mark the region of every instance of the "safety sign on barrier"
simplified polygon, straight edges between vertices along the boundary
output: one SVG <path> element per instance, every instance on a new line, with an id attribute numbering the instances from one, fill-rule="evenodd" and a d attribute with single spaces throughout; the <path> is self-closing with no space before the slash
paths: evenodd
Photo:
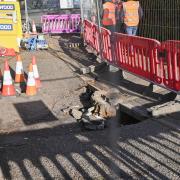
<path id="1" fill-rule="evenodd" d="M 3 30 L 8 31 L 6 30 L 10 31 L 13 30 L 13 25 L 11 24 L 0 24 L 0 30 L 1 30 L 5 31 Z"/>
<path id="2" fill-rule="evenodd" d="M 14 10 L 15 8 L 16 7 L 12 4 L 8 4 L 4 5 L 5 4 L 0 4 L 0 10 Z"/>

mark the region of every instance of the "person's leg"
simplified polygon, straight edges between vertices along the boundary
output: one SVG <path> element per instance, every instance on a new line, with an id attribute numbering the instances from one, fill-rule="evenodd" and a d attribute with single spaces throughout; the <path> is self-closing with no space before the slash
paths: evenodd
<path id="1" fill-rule="evenodd" d="M 137 27 L 126 27 L 126 33 L 129 35 L 134 36 L 137 30 Z M 130 47 L 128 49 L 128 55 L 132 56 L 134 54 L 133 51 L 133 45 L 129 44 Z"/>
<path id="2" fill-rule="evenodd" d="M 122 24 L 120 20 L 118 20 L 116 24 L 116 32 L 122 33 Z"/>
<path id="3" fill-rule="evenodd" d="M 109 26 L 104 26 L 104 28 L 105 28 L 112 32 L 112 33 L 115 32 L 115 26 L 113 25 L 107 25 Z"/>
<path id="4" fill-rule="evenodd" d="M 109 31 L 110 29 L 111 33 L 115 32 L 116 30 L 116 26 L 115 25 L 111 25 Z"/>
<path id="5" fill-rule="evenodd" d="M 104 28 L 110 30 L 110 26 L 104 26 Z"/>
<path id="6" fill-rule="evenodd" d="M 133 26 L 135 27 L 132 27 L 132 35 L 136 36 L 137 32 L 137 28 L 138 30 L 137 26 Z"/>
<path id="7" fill-rule="evenodd" d="M 121 21 L 119 24 L 119 31 L 117 32 L 124 33 L 124 25 Z"/>
<path id="8" fill-rule="evenodd" d="M 128 26 L 125 27 L 126 34 L 131 35 L 132 35 L 132 27 Z"/>

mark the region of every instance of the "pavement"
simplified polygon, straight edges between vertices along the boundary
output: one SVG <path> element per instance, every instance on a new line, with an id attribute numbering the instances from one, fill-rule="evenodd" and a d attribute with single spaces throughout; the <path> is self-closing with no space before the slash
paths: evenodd
<path id="1" fill-rule="evenodd" d="M 31 58 L 32 54 L 36 55 L 40 75 L 42 82 L 42 88 L 35 97 L 27 97 L 23 94 L 17 97 L 7 98 L 2 97 L 0 100 L 1 113 L 0 122 L 0 179 L 12 179 L 16 180 L 27 179 L 174 179 L 180 179 L 180 145 L 180 138 L 179 126 L 171 126 L 167 123 L 162 123 L 172 121 L 163 116 L 160 120 L 155 119 L 151 119 L 130 125 L 120 125 L 120 117 L 108 121 L 108 125 L 106 129 L 101 131 L 84 131 L 78 123 L 71 116 L 63 114 L 61 109 L 70 106 L 82 105 L 78 96 L 85 90 L 82 87 L 86 84 L 80 77 L 78 73 L 79 68 L 97 63 L 92 60 L 93 55 L 84 53 L 84 50 L 79 48 L 66 48 L 62 45 L 66 38 L 52 37 L 47 37 L 51 48 L 47 51 L 28 52 L 22 51 L 22 55 L 24 67 L 26 71 Z M 8 59 L 13 72 L 15 68 L 15 59 Z M 3 59 L 1 58 L 0 66 L 3 67 Z"/>

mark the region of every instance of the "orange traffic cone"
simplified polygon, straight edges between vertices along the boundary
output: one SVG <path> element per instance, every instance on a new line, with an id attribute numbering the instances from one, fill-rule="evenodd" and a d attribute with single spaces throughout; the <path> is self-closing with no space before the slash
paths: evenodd
<path id="1" fill-rule="evenodd" d="M 4 70 L 3 84 L 2 91 L 2 96 L 14 96 L 16 94 L 15 89 L 13 85 L 12 78 L 11 76 L 9 67 L 7 59 L 6 61 L 5 59 Z"/>
<path id="2" fill-rule="evenodd" d="M 37 33 L 36 26 L 34 21 L 33 19 L 32 26 L 32 34 L 36 35 Z"/>
<path id="3" fill-rule="evenodd" d="M 29 68 L 28 78 L 26 91 L 26 95 L 31 96 L 36 95 L 37 92 L 35 80 L 34 76 L 32 63 L 30 63 Z"/>
<path id="4" fill-rule="evenodd" d="M 25 81 L 23 69 L 23 66 L 21 56 L 19 55 L 17 55 L 16 70 L 15 82 L 18 83 L 26 82 Z"/>
<path id="5" fill-rule="evenodd" d="M 32 60 L 33 70 L 36 83 L 36 88 L 40 88 L 41 87 L 41 83 L 38 70 L 36 62 L 36 59 L 34 55 L 32 58 Z"/>

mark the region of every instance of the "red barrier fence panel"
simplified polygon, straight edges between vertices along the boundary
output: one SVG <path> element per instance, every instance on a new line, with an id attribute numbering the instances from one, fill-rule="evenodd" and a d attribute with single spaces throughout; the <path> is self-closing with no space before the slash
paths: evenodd
<path id="1" fill-rule="evenodd" d="M 163 77 L 162 75 L 164 85 L 171 89 L 175 90 L 176 91 L 180 91 L 180 41 L 170 40 L 162 43 L 161 47 L 162 47 L 163 56 L 162 60 L 163 72 Z"/>
<path id="2" fill-rule="evenodd" d="M 160 67 L 158 71 L 158 73 L 155 69 L 155 64 L 158 60 L 157 52 L 160 46 L 160 42 L 157 41 L 153 39 L 151 39 L 135 36 L 129 36 L 124 34 L 118 33 L 114 33 L 115 45 L 114 50 L 115 54 L 116 64 L 121 68 L 142 77 L 147 79 L 151 81 L 153 81 L 156 73 L 157 73 L 161 76 L 162 73 Z"/>
<path id="3" fill-rule="evenodd" d="M 84 20 L 84 34 L 83 32 L 84 39 L 87 44 L 91 46 L 93 46 L 93 33 L 92 28 L 93 24 L 89 21 L 88 20 Z"/>
<path id="4" fill-rule="evenodd" d="M 93 40 L 94 44 L 93 42 L 93 47 L 96 51 L 98 54 L 100 52 L 100 48 L 99 43 L 100 42 L 99 37 L 100 39 L 99 33 L 99 29 L 97 25 L 93 24 L 92 28 L 93 30 Z"/>
<path id="5" fill-rule="evenodd" d="M 87 43 L 98 52 L 100 51 L 99 42 L 99 37 L 101 37 L 102 53 L 102 58 L 110 63 L 115 65 L 122 69 L 134 74 L 156 84 L 157 84 L 176 92 L 180 91 L 180 41 L 174 41 L 170 40 L 162 43 L 154 39 L 144 38 L 145 37 L 131 36 L 125 34 L 117 33 L 110 34 L 112 33 L 105 28 L 101 28 L 101 32 L 100 36 L 98 26 L 97 26 L 89 21 L 85 20 L 84 23 L 84 38 Z"/>
<path id="6" fill-rule="evenodd" d="M 85 42 L 89 45 L 95 50 L 96 50 L 96 51 L 98 54 L 100 50 L 99 43 L 99 31 L 98 26 L 94 24 L 87 20 L 84 20 L 84 38 Z"/>
<path id="7" fill-rule="evenodd" d="M 101 28 L 101 32 L 102 44 L 102 57 L 106 60 L 111 63 L 113 63 L 112 47 L 111 44 L 112 46 L 111 39 L 111 32 L 108 30 L 104 28 Z"/>

